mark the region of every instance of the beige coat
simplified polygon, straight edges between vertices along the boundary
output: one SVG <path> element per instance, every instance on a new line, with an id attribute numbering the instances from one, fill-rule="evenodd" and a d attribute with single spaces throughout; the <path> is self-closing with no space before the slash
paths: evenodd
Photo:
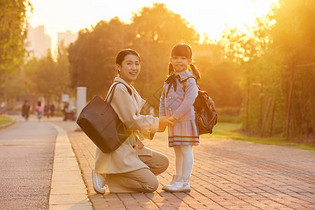
<path id="1" fill-rule="evenodd" d="M 110 153 L 103 153 L 100 149 L 96 148 L 96 154 L 95 171 L 101 174 L 112 174 L 130 172 L 142 168 L 150 168 L 139 159 L 138 155 L 146 155 L 151 156 L 153 152 L 149 149 L 144 147 L 140 140 L 143 140 L 143 136 L 156 132 L 159 125 L 159 119 L 149 115 L 139 115 L 140 111 L 145 102 L 137 92 L 134 87 L 128 84 L 122 79 L 120 77 L 116 77 L 114 82 L 121 82 L 127 85 L 132 91 L 132 95 L 130 95 L 126 87 L 122 84 L 118 84 L 115 89 L 111 104 L 120 119 L 129 129 L 133 130 L 132 134 L 128 138 L 118 149 Z"/>

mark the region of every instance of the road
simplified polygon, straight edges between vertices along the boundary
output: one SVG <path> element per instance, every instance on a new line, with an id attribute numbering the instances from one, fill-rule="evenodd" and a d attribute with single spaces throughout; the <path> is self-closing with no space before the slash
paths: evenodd
<path id="1" fill-rule="evenodd" d="M 0 209 L 48 209 L 49 196 L 54 155 L 55 141 L 57 133 L 53 126 L 47 122 L 38 122 L 33 115 L 28 122 L 24 121 L 21 117 L 13 126 L 0 130 Z"/>

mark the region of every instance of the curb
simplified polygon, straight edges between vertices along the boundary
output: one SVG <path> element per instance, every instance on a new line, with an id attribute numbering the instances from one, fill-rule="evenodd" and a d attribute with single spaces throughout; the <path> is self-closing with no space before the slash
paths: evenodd
<path id="1" fill-rule="evenodd" d="M 14 120 L 6 124 L 2 125 L 0 125 L 0 130 L 3 129 L 4 129 L 11 126 L 17 122 Z"/>
<path id="2" fill-rule="evenodd" d="M 51 182 L 51 188 L 49 200 L 49 210 L 55 210 L 68 209 L 77 210 L 82 209 L 87 210 L 92 209 L 92 205 L 89 200 L 87 192 L 86 187 L 83 181 L 81 172 L 76 159 L 73 152 L 69 139 L 65 130 L 55 124 L 51 123 L 52 126 L 56 129 L 58 134 L 56 138 L 54 160 L 53 166 L 53 170 Z"/>

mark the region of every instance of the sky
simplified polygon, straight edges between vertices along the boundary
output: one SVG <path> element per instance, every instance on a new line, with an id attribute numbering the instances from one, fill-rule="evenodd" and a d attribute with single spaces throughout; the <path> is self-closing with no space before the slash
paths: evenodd
<path id="1" fill-rule="evenodd" d="M 57 42 L 57 32 L 64 32 L 69 30 L 74 33 L 78 32 L 81 29 L 90 28 L 101 20 L 109 20 L 117 15 L 125 23 L 130 23 L 133 13 L 139 11 L 142 7 L 149 6 L 151 7 L 154 2 L 164 3 L 167 8 L 180 15 L 190 23 L 202 37 L 206 34 L 212 40 L 220 38 L 223 30 L 227 27 L 235 27 L 241 30 L 246 30 L 245 25 L 252 26 L 255 22 L 255 17 L 259 17 L 265 15 L 270 9 L 270 5 L 277 0 L 186 0 L 29 0 L 33 6 L 33 14 L 29 14 L 29 22 L 32 27 L 40 25 L 45 25 L 45 31 L 52 39 L 53 49 Z"/>

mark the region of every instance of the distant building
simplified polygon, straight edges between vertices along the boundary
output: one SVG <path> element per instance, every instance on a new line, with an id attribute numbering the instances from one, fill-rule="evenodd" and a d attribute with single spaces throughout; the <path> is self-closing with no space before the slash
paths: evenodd
<path id="1" fill-rule="evenodd" d="M 34 28 L 31 26 L 28 27 L 28 32 L 27 37 L 25 43 L 25 47 L 27 51 L 32 55 L 30 56 L 39 57 L 37 58 L 43 57 L 47 55 L 47 51 L 52 48 L 51 47 L 52 43 L 51 38 L 49 35 L 45 34 L 45 27 L 44 25 L 40 25 L 35 28 Z"/>
<path id="2" fill-rule="evenodd" d="M 77 39 L 78 35 L 77 33 L 72 33 L 71 31 L 67 31 L 65 32 L 58 32 L 58 47 L 61 47 L 62 44 L 62 42 L 64 47 L 68 47 L 70 44 L 71 43 L 75 41 Z"/>

